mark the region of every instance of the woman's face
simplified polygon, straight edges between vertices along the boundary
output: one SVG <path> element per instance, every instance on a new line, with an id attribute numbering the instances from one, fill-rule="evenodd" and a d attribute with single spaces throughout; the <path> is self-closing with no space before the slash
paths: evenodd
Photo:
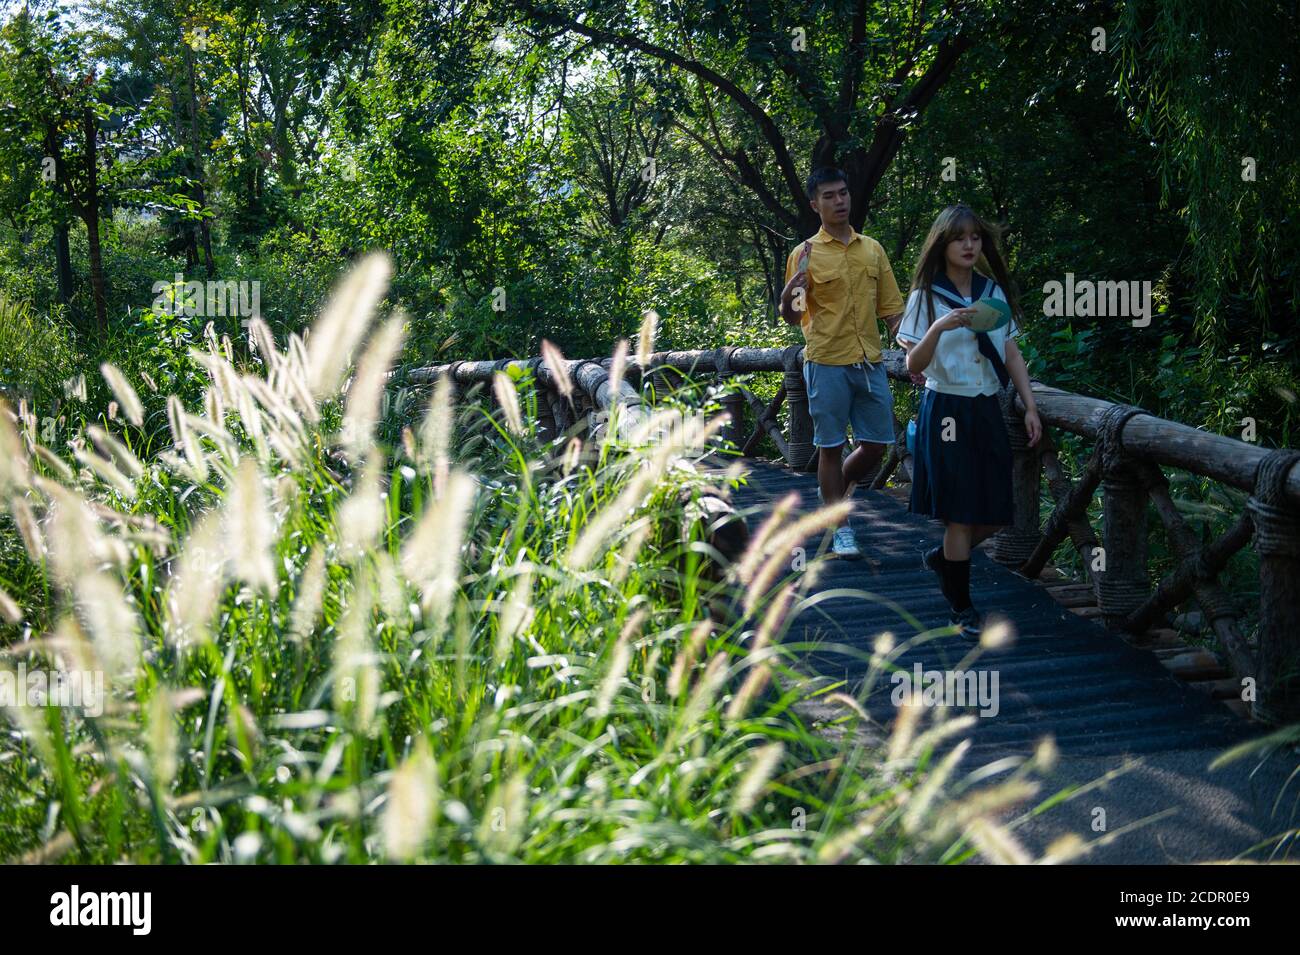
<path id="1" fill-rule="evenodd" d="M 947 265 L 960 270 L 972 269 L 981 252 L 982 240 L 980 235 L 973 224 L 963 225 L 958 235 L 948 242 L 945 250 Z"/>

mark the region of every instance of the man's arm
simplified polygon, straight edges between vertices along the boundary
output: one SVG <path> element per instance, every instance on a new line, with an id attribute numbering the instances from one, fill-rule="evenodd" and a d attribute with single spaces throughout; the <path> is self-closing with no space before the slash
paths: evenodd
<path id="1" fill-rule="evenodd" d="M 801 322 L 806 305 L 806 293 L 808 282 L 808 271 L 798 270 L 794 252 L 787 263 L 787 282 L 781 294 L 779 305 L 779 312 L 783 320 L 788 324 L 795 325 Z M 797 296 L 802 307 L 798 310 L 793 307 Z"/>
<path id="2" fill-rule="evenodd" d="M 896 335 L 904 313 L 904 303 L 887 256 L 877 241 L 875 245 L 878 257 L 876 300 L 877 308 L 885 311 L 878 316 L 886 325 L 892 338 Z"/>

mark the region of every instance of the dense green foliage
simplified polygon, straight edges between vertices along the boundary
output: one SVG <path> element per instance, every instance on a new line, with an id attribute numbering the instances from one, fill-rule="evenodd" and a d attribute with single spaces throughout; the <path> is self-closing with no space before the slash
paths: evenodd
<path id="1" fill-rule="evenodd" d="M 816 227 L 800 184 L 814 163 L 838 162 L 851 176 L 855 226 L 883 243 L 903 287 L 934 214 L 959 199 L 1000 224 L 1027 315 L 1023 347 L 1034 377 L 1237 437 L 1249 418 L 1262 445 L 1296 445 L 1299 162 L 1288 136 L 1299 25 L 1284 2 L 1233 8 L 1203 0 L 1039 0 L 628 4 L 622 0 L 268 0 L 35 0 L 10 6 L 0 27 L 0 390 L 15 469 L 0 480 L 0 591 L 18 601 L 0 642 L 53 639 L 43 652 L 122 649 L 86 620 L 87 607 L 107 609 L 142 649 L 104 717 L 81 720 L 53 709 L 0 754 L 0 858 L 40 851 L 84 860 L 643 859 L 956 859 L 1005 851 L 988 803 L 946 792 L 926 740 L 831 742 L 798 713 L 794 700 L 834 688 L 800 685 L 778 654 L 754 657 L 755 622 L 774 640 L 789 609 L 775 579 L 708 581 L 690 550 L 656 538 L 601 540 L 595 569 L 573 576 L 565 555 L 634 489 L 638 512 L 674 520 L 699 481 L 642 448 L 603 444 L 598 457 L 557 473 L 560 450 L 467 409 L 446 455 L 449 425 L 406 390 L 384 394 L 372 444 L 346 432 L 339 392 L 275 397 L 274 352 L 311 323 L 342 273 L 376 249 L 392 257 L 390 363 L 535 355 L 546 338 L 572 357 L 602 357 L 657 311 L 659 348 L 799 342 L 774 313 L 787 251 Z M 191 642 L 177 638 L 167 599 L 206 515 L 228 515 L 232 490 L 276 514 L 261 577 L 230 569 Z M 94 501 L 114 567 L 81 593 L 27 520 L 34 506 L 47 524 L 58 502 Z M 1065 277 L 1153 283 L 1155 312 L 1147 328 L 1117 317 L 1047 317 L 1043 287 Z M 418 526 L 448 494 L 473 490 L 463 566 L 443 567 L 439 592 L 400 564 Z M 1202 481 L 1174 488 L 1200 534 L 1220 532 L 1241 508 L 1240 496 Z M 1247 551 L 1228 567 L 1230 588 L 1249 612 L 1256 574 Z M 772 679 L 747 712 L 729 712 L 750 672 Z M 534 585 L 513 631 L 501 621 L 521 574 Z M 713 608 L 737 599 L 755 604 L 692 638 Z M 139 416 L 99 370 L 108 363 L 138 392 Z M 385 828 L 383 807 L 396 799 L 421 828 Z M 1154 571 L 1174 562 L 1160 531 L 1152 528 Z M 319 584 L 318 605 L 304 625 L 298 599 Z M 370 688 L 363 704 L 339 690 L 345 678 Z M 1010 805 L 1030 791 L 1019 775 L 1002 795 Z M 1061 452 L 1068 469 L 1086 452 L 1066 437 Z M 806 811 L 808 834 L 791 837 L 791 811 Z"/>

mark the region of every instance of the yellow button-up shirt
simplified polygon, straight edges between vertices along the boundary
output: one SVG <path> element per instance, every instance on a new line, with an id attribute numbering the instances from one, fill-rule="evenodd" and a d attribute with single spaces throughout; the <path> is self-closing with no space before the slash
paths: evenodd
<path id="1" fill-rule="evenodd" d="M 885 252 L 878 242 L 854 230 L 848 245 L 831 236 L 823 227 L 811 240 L 805 312 L 800 322 L 806 342 L 805 359 L 821 364 L 848 365 L 865 360 L 873 363 L 881 360 L 881 341 L 878 324 L 880 317 L 902 313 L 904 303 Z M 786 270 L 786 283 L 795 275 L 801 243 L 788 256 Z"/>

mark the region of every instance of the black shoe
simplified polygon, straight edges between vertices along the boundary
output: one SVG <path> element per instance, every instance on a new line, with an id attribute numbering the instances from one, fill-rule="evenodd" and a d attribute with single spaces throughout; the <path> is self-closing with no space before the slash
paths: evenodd
<path id="1" fill-rule="evenodd" d="M 959 612 L 954 612 L 950 619 L 950 625 L 958 629 L 961 636 L 979 641 L 982 633 L 984 621 L 984 615 L 980 613 L 973 607 L 969 607 Z"/>
<path id="2" fill-rule="evenodd" d="M 928 551 L 923 551 L 922 556 L 922 563 L 923 567 L 937 574 L 942 581 L 944 560 L 942 544 Z"/>

